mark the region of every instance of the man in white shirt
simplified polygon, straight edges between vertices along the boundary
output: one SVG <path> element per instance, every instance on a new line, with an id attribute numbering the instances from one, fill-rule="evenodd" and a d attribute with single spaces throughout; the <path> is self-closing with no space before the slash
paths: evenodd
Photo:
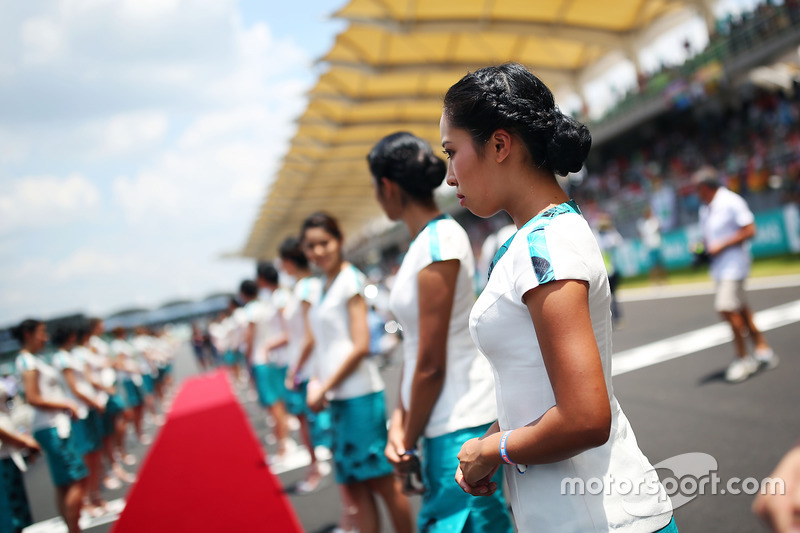
<path id="1" fill-rule="evenodd" d="M 711 258 L 710 271 L 716 285 L 715 308 L 731 326 L 737 358 L 731 363 L 726 372 L 726 381 L 739 382 L 745 380 L 762 366 L 773 369 L 778 363 L 778 359 L 753 321 L 753 315 L 745 296 L 744 283 L 749 274 L 751 259 L 748 241 L 756 235 L 754 215 L 743 198 L 720 184 L 715 170 L 709 167 L 703 167 L 694 174 L 693 179 L 698 196 L 702 203 L 699 222 L 705 249 Z M 748 353 L 745 336 L 750 338 L 755 346 L 753 356 Z"/>

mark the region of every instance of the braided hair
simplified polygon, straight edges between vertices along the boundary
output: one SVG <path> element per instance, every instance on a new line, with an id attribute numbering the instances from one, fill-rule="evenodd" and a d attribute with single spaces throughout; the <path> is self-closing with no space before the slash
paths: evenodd
<path id="1" fill-rule="evenodd" d="M 562 176 L 580 170 L 591 148 L 591 136 L 586 126 L 561 112 L 555 104 L 553 94 L 542 81 L 518 63 L 508 63 L 498 66 L 485 67 L 467 75 L 449 89 L 444 98 L 444 113 L 453 126 L 467 130 L 478 148 L 482 148 L 489 140 L 494 131 L 503 128 L 518 135 L 522 139 L 536 166 Z"/>

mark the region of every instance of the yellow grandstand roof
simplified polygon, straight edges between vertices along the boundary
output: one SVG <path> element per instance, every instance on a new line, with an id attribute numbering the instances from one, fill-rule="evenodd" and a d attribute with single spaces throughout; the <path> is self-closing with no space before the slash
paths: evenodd
<path id="1" fill-rule="evenodd" d="M 241 255 L 256 258 L 273 258 L 282 239 L 297 232 L 304 217 L 316 210 L 325 210 L 338 217 L 348 237 L 360 232 L 370 223 L 382 216 L 373 194 L 365 154 L 381 137 L 399 130 L 411 131 L 437 147 L 440 143 L 438 126 L 442 95 L 467 72 L 488 65 L 514 61 L 526 65 L 551 87 L 578 85 L 581 73 L 614 50 L 630 51 L 636 36 L 659 19 L 693 4 L 707 6 L 707 0 L 614 0 L 606 3 L 593 0 L 352 0 L 333 16 L 347 19 L 350 24 L 321 61 L 329 67 L 309 94 L 309 105 L 298 121 L 298 129 L 278 173 L 274 177 Z"/>

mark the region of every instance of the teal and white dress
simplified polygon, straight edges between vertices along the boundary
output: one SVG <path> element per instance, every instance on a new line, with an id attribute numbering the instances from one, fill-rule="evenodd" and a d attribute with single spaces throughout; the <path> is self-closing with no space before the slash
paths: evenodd
<path id="1" fill-rule="evenodd" d="M 495 256 L 486 287 L 474 305 L 470 317 L 470 332 L 475 343 L 491 362 L 495 377 L 499 428 L 503 431 L 521 427 L 537 419 L 555 405 L 555 398 L 529 311 L 521 299 L 525 293 L 543 284 L 558 280 L 580 280 L 589 283 L 589 305 L 593 329 L 600 353 L 612 416 L 610 437 L 605 444 L 552 464 L 530 465 L 523 476 L 513 466 L 505 465 L 513 515 L 519 531 L 578 533 L 608 531 L 651 533 L 671 524 L 672 506 L 655 470 L 641 451 L 629 423 L 614 394 L 611 380 L 612 332 L 609 285 L 601 252 L 588 225 L 573 201 L 552 208 L 536 216 L 511 237 Z M 604 480 L 615 479 L 600 492 L 587 490 L 564 494 L 563 480 L 578 479 L 590 487 L 590 480 Z M 639 491 L 625 491 L 627 486 L 644 487 Z"/>
<path id="2" fill-rule="evenodd" d="M 457 454 L 465 441 L 482 436 L 497 417 L 492 370 L 487 360 L 478 351 L 469 335 L 469 313 L 474 302 L 473 281 L 475 267 L 471 244 L 465 230 L 451 217 L 443 215 L 430 221 L 413 240 L 396 275 L 390 297 L 390 309 L 403 329 L 403 369 L 401 387 L 401 401 L 407 411 L 411 402 L 411 390 L 419 351 L 419 300 L 418 275 L 423 269 L 436 262 L 454 260 L 460 262 L 447 337 L 446 372 L 442 389 L 429 417 L 422 441 L 423 476 L 426 488 L 418 518 L 418 530 L 427 532 L 472 530 L 477 531 L 513 531 L 502 489 L 490 497 L 476 498 L 465 493 L 452 479 L 459 464 Z M 500 469 L 494 479 L 501 487 L 503 474 Z"/>
<path id="3" fill-rule="evenodd" d="M 33 437 L 38 441 L 46 458 L 54 485 L 58 487 L 66 486 L 83 479 L 89 474 L 84 462 L 71 437 L 72 427 L 70 416 L 64 411 L 35 408 L 32 424 Z M 35 371 L 37 376 L 39 391 L 42 397 L 52 401 L 66 401 L 68 397 L 65 390 L 60 372 L 40 358 L 26 351 L 21 351 L 16 360 L 16 367 L 19 374 L 23 375 L 30 371 Z"/>
<path id="4" fill-rule="evenodd" d="M 386 412 L 383 381 L 374 360 L 364 357 L 356 368 L 338 387 L 329 392 L 330 410 L 332 421 L 332 449 L 337 481 L 341 484 L 348 484 L 393 474 L 393 469 L 384 454 L 387 441 Z M 366 276 L 352 265 L 347 265 L 339 273 L 309 312 L 309 320 L 315 343 L 313 373 L 321 381 L 328 379 L 343 363 L 354 347 L 350 332 L 348 302 L 357 295 L 363 295 Z"/>

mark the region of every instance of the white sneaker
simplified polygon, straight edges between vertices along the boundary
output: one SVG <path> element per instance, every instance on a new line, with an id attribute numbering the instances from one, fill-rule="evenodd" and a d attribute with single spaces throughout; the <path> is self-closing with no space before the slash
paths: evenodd
<path id="1" fill-rule="evenodd" d="M 726 381 L 733 383 L 744 381 L 750 376 L 758 370 L 759 363 L 751 356 L 746 356 L 743 358 L 738 358 L 731 363 L 727 369 L 725 375 Z"/>
<path id="2" fill-rule="evenodd" d="M 779 358 L 776 356 L 771 348 L 760 350 L 754 350 L 754 357 L 757 363 L 762 366 L 766 369 L 771 370 L 778 366 L 779 362 Z"/>

